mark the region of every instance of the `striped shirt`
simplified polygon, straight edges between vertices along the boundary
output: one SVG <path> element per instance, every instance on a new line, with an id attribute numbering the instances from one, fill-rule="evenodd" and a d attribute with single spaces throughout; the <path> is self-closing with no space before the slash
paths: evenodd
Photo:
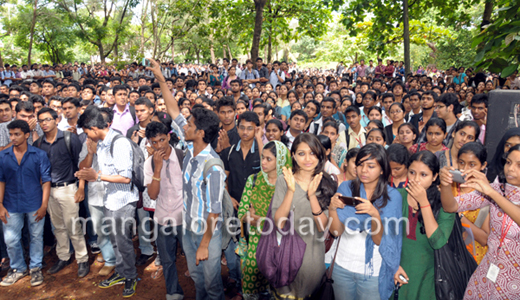
<path id="1" fill-rule="evenodd" d="M 133 155 L 132 146 L 126 138 L 120 138 L 115 142 L 113 151 L 114 157 L 110 154 L 110 147 L 113 139 L 118 133 L 112 128 L 110 128 L 104 140 L 99 143 L 97 149 L 99 167 L 102 175 L 118 175 L 132 179 Z M 105 190 L 103 201 L 106 208 L 112 211 L 118 210 L 130 203 L 137 202 L 139 198 L 137 186 L 132 189 L 131 183 L 127 184 L 119 183 L 112 183 L 103 181 Z"/>
<path id="2" fill-rule="evenodd" d="M 205 162 L 212 158 L 219 158 L 218 154 L 214 151 L 210 144 L 196 156 L 193 158 L 193 144 L 189 142 L 183 165 L 183 176 L 184 210 L 183 227 L 195 233 L 204 233 L 204 225 L 210 212 L 219 215 L 222 211 L 222 202 L 224 191 L 226 175 L 224 170 L 214 165 L 209 171 L 206 180 L 207 185 L 204 182 L 203 173 Z M 217 222 L 217 230 L 221 227 L 221 220 Z"/>

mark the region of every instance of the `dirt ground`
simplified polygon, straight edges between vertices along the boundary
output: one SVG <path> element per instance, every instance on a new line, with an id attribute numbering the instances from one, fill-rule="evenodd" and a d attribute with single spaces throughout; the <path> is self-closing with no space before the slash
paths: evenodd
<path id="1" fill-rule="evenodd" d="M 90 272 L 86 277 L 79 279 L 77 276 L 77 264 L 75 260 L 65 268 L 56 274 L 51 275 L 47 274 L 47 270 L 57 261 L 57 257 L 53 249 L 43 260 L 48 264 L 43 270 L 44 282 L 42 285 L 35 287 L 30 287 L 30 276 L 25 277 L 12 286 L 6 287 L 0 287 L 0 299 L 5 300 L 48 299 L 122 299 L 123 285 L 119 285 L 106 289 L 102 289 L 98 287 L 99 282 L 107 278 L 103 276 L 98 275 L 99 270 L 103 267 L 103 263 L 96 262 L 95 255 L 90 254 Z M 166 292 L 164 276 L 162 276 L 157 279 L 152 279 L 151 276 L 156 269 L 153 258 L 144 266 L 138 267 L 139 281 L 137 285 L 136 294 L 128 299 L 165 299 Z M 195 299 L 195 290 L 193 281 L 183 275 L 187 270 L 187 265 L 185 259 L 178 250 L 177 261 L 177 268 L 179 275 L 179 280 L 185 295 L 184 299 Z M 222 266 L 222 272 L 223 280 L 227 280 L 227 267 Z M 8 272 L 3 270 L 0 275 L 3 278 Z M 136 242 L 135 249 L 138 249 Z M 225 299 L 230 299 L 227 295 Z"/>

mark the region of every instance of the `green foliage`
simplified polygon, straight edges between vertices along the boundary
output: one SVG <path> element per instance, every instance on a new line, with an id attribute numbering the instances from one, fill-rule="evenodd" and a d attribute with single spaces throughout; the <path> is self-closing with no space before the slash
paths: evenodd
<path id="1" fill-rule="evenodd" d="M 488 26 L 478 35 L 473 40 L 472 47 L 479 47 L 475 60 L 477 67 L 483 69 L 488 69 L 492 72 L 498 73 L 501 72 L 501 77 L 505 78 L 511 75 L 518 67 L 520 63 L 520 0 L 500 0 L 495 3 L 497 8 L 494 12 L 492 18 L 492 23 Z"/>
<path id="2" fill-rule="evenodd" d="M 440 41 L 437 46 L 437 67 L 441 69 L 446 69 L 452 66 L 473 66 L 476 53 L 471 44 L 471 38 L 477 34 L 476 29 L 471 30 L 467 29 L 455 30 L 451 37 Z"/>

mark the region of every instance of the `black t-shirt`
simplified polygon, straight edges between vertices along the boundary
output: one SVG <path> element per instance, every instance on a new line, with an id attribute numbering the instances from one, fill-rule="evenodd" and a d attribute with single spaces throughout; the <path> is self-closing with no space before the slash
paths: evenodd
<path id="1" fill-rule="evenodd" d="M 240 148 L 240 143 L 234 144 L 230 147 L 223 150 L 220 155 L 225 167 L 225 170 L 230 172 L 227 181 L 228 190 L 231 197 L 240 202 L 245 185 L 249 176 L 260 171 L 260 152 L 257 144 L 255 140 L 252 147 L 246 156 L 244 161 L 242 151 Z"/>
<path id="2" fill-rule="evenodd" d="M 232 145 L 237 144 L 240 140 L 238 133 L 236 125 L 235 127 L 227 132 L 229 140 L 230 145 Z M 215 149 L 217 148 L 218 140 L 218 133 L 213 140 L 211 142 L 211 146 Z M 220 126 L 219 131 L 223 128 L 221 127 Z"/>

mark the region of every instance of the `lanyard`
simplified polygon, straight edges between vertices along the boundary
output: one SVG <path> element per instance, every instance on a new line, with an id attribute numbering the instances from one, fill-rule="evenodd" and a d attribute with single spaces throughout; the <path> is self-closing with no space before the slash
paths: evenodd
<path id="1" fill-rule="evenodd" d="M 509 221 L 507 226 L 504 231 L 504 229 L 507 216 L 504 212 L 504 215 L 502 223 L 502 230 L 501 234 L 500 243 L 498 247 L 498 250 L 501 249 L 502 246 L 505 238 L 507 234 L 507 233 L 512 225 L 513 221 L 512 219 Z"/>
<path id="2" fill-rule="evenodd" d="M 396 186 L 394 186 L 393 181 L 393 175 L 391 178 L 390 186 L 396 188 L 398 187 Z M 405 182 L 404 188 L 406 188 L 408 184 L 408 179 L 409 181 L 408 176 Z"/>
<path id="3" fill-rule="evenodd" d="M 354 137 L 355 139 L 358 143 L 360 147 L 363 147 L 363 144 L 361 138 L 358 138 Z"/>
<path id="4" fill-rule="evenodd" d="M 450 165 L 452 168 L 453 164 L 452 159 L 451 149 L 449 149 L 449 155 Z"/>

